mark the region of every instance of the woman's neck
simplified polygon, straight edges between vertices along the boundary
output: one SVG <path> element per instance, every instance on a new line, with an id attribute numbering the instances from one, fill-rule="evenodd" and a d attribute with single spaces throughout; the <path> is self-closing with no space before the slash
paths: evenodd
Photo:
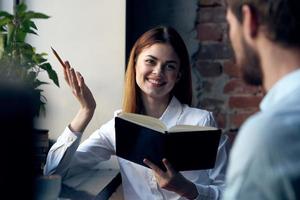
<path id="1" fill-rule="evenodd" d="M 144 114 L 145 114 L 152 117 L 159 118 L 160 118 L 166 109 L 169 103 L 170 99 L 169 97 L 165 98 L 158 99 L 158 98 L 147 97 L 143 96 L 142 98 L 144 110 Z"/>

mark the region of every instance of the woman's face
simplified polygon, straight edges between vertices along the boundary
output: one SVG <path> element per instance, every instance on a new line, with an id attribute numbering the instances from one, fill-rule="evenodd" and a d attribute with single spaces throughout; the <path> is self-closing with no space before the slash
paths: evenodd
<path id="1" fill-rule="evenodd" d="M 136 63 L 136 82 L 140 89 L 142 93 L 143 97 L 149 98 L 162 99 L 169 98 L 171 92 L 177 80 L 179 80 L 180 76 L 179 67 L 180 69 L 180 62 L 178 57 L 171 45 L 167 44 L 157 43 L 151 46 L 146 48 L 138 55 Z"/>

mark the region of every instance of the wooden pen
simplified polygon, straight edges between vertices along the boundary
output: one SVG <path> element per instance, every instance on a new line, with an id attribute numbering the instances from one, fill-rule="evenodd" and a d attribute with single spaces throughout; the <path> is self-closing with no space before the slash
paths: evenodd
<path id="1" fill-rule="evenodd" d="M 60 57 L 56 51 L 51 47 L 52 51 L 63 67 L 66 68 L 66 65 L 65 64 Z"/>

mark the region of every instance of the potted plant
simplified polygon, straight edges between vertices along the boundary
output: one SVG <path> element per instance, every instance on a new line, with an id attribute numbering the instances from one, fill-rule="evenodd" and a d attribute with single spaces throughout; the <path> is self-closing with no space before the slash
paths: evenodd
<path id="1" fill-rule="evenodd" d="M 14 15 L 4 11 L 0 11 L 0 76 L 8 81 L 17 81 L 28 85 L 28 86 L 33 88 L 37 99 L 35 106 L 35 115 L 38 116 L 41 112 L 45 112 L 46 97 L 42 94 L 43 91 L 40 86 L 48 83 L 40 80 L 39 80 L 38 76 L 40 72 L 46 72 L 49 78 L 55 85 L 59 86 L 59 83 L 57 73 L 53 70 L 51 64 L 46 60 L 47 53 L 37 53 L 35 48 L 25 41 L 28 34 L 33 34 L 37 35 L 37 28 L 33 20 L 34 19 L 47 19 L 50 17 L 42 13 L 27 10 L 27 7 L 23 2 L 14 6 Z"/>
<path id="2" fill-rule="evenodd" d="M 59 82 L 57 74 L 52 68 L 51 64 L 46 60 L 47 53 L 38 53 L 35 48 L 26 41 L 27 34 L 33 34 L 37 35 L 37 28 L 33 20 L 36 19 L 47 19 L 50 17 L 42 13 L 27 10 L 27 6 L 23 3 L 16 3 L 14 6 L 14 13 L 12 14 L 4 11 L 0 11 L 0 80 L 4 80 L 7 82 L 16 82 L 25 85 L 31 89 L 33 98 L 33 108 L 35 116 L 38 117 L 42 112 L 45 116 L 45 105 L 47 100 L 43 94 L 43 90 L 41 86 L 48 83 L 39 79 L 38 75 L 42 72 L 47 73 L 49 78 L 55 85 L 59 87 Z M 47 151 L 47 144 L 49 143 L 47 130 L 35 130 L 36 144 L 38 148 L 37 151 L 37 159 L 41 161 L 39 164 L 43 165 Z"/>

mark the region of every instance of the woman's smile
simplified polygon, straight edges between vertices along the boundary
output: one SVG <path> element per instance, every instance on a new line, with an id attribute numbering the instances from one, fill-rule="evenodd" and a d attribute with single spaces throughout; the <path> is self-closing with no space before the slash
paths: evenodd
<path id="1" fill-rule="evenodd" d="M 160 87 L 166 84 L 166 81 L 163 80 L 159 78 L 153 78 L 149 77 L 151 78 L 146 78 L 146 82 L 147 81 L 154 87 Z"/>

